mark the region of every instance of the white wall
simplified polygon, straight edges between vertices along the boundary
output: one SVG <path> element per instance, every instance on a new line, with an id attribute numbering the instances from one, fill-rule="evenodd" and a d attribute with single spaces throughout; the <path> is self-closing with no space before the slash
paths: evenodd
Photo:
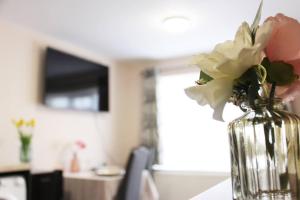
<path id="1" fill-rule="evenodd" d="M 85 162 L 89 165 L 99 164 L 103 162 L 113 162 L 119 164 L 124 164 L 131 148 L 137 145 L 139 141 L 137 126 L 138 120 L 134 107 L 135 101 L 131 100 L 134 95 L 135 86 L 131 81 L 131 69 L 125 66 L 120 67 L 109 59 L 97 54 L 90 52 L 67 43 L 21 29 L 5 22 L 0 21 L 0 90 L 1 94 L 0 103 L 0 165 L 14 164 L 18 162 L 18 139 L 16 131 L 11 122 L 11 119 L 20 117 L 29 118 L 33 117 L 37 119 L 37 124 L 33 141 L 33 166 L 36 168 L 46 168 L 61 167 L 62 152 L 71 143 L 78 139 L 84 140 L 88 144 L 87 152 L 88 158 Z M 93 113 L 62 110 L 55 110 L 44 107 L 40 102 L 41 80 L 41 71 L 44 51 L 47 46 L 53 47 L 100 63 L 110 66 L 110 83 L 111 87 L 110 94 L 110 103 L 111 109 L 109 113 Z"/>

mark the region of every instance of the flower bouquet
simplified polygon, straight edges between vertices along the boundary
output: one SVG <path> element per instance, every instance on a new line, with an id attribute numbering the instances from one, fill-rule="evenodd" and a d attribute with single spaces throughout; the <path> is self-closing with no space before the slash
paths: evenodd
<path id="1" fill-rule="evenodd" d="M 300 25 L 298 21 L 279 13 L 274 17 L 269 17 L 260 25 L 262 2 L 251 26 L 245 22 L 240 26 L 233 41 L 227 41 L 217 45 L 211 53 L 200 54 L 195 57 L 195 63 L 200 69 L 200 78 L 196 81 L 196 85 L 186 89 L 186 94 L 201 105 L 210 105 L 214 110 L 213 119 L 223 121 L 222 115 L 225 104 L 230 102 L 240 107 L 246 113 L 229 124 L 229 136 L 231 159 L 231 170 L 233 193 L 233 198 L 239 200 L 300 200 L 300 118 L 296 115 L 285 111 L 282 102 L 292 101 L 300 92 Z"/>
<path id="2" fill-rule="evenodd" d="M 33 130 L 35 126 L 36 123 L 34 119 L 32 119 L 28 121 L 26 121 L 22 119 L 21 119 L 17 121 L 13 120 L 13 123 L 17 129 L 19 135 L 20 143 L 21 141 L 20 156 L 20 160 L 21 162 L 26 163 L 30 162 L 31 156 L 31 142 L 33 135 Z"/>
<path id="3" fill-rule="evenodd" d="M 300 83 L 299 79 L 300 71 L 300 26 L 299 22 L 282 14 L 278 14 L 274 17 L 269 17 L 263 24 L 259 26 L 262 4 L 261 5 L 252 26 L 245 22 L 240 26 L 233 41 L 227 41 L 217 45 L 211 53 L 203 53 L 195 57 L 195 63 L 201 70 L 199 80 L 196 81 L 197 85 L 186 89 L 186 94 L 191 98 L 195 100 L 201 105 L 209 104 L 214 110 L 214 118 L 218 120 L 222 120 L 222 114 L 224 107 L 227 102 L 231 102 L 240 107 L 243 102 L 249 102 L 252 107 L 255 107 L 255 102 L 259 99 L 274 98 L 274 96 L 281 98 L 286 102 L 293 100 L 300 92 Z"/>

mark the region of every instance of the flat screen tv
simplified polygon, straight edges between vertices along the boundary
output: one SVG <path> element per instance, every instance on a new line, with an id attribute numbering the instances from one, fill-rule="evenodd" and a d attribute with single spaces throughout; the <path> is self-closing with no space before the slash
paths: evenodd
<path id="1" fill-rule="evenodd" d="M 106 66 L 80 58 L 57 50 L 47 47 L 44 68 L 45 75 L 44 82 L 44 86 L 43 101 L 45 105 L 52 108 L 65 109 L 89 111 L 109 111 L 109 68 Z"/>

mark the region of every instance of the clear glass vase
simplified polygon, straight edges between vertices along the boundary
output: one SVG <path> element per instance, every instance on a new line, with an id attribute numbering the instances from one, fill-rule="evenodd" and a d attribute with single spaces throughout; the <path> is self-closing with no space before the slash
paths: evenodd
<path id="1" fill-rule="evenodd" d="M 20 149 L 20 159 L 21 163 L 29 163 L 31 160 L 31 145 L 29 144 L 21 144 Z"/>
<path id="2" fill-rule="evenodd" d="M 233 195 L 234 200 L 300 200 L 300 139 L 299 135 L 300 125 L 300 119 L 297 115 L 284 111 L 282 105 L 279 101 L 274 104 L 269 104 L 265 100 L 256 104 L 255 109 L 248 107 L 248 111 L 241 117 L 233 121 L 229 125 L 229 133 L 231 156 L 231 168 Z"/>

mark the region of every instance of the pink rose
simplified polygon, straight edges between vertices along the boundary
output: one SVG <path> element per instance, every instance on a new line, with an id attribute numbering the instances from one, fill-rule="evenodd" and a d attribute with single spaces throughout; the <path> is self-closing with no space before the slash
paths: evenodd
<path id="1" fill-rule="evenodd" d="M 277 87 L 276 90 L 276 96 L 283 99 L 285 103 L 286 102 L 289 102 L 295 100 L 295 99 L 300 93 L 300 80 L 294 82 L 294 83 L 287 87 Z"/>
<path id="2" fill-rule="evenodd" d="M 282 14 L 278 14 L 274 17 L 270 17 L 265 21 L 271 21 L 273 26 L 272 33 L 267 45 L 265 51 L 266 56 L 268 57 L 270 61 L 283 61 L 290 64 L 294 66 L 294 72 L 300 76 L 300 23 L 296 20 L 292 18 L 285 16 Z M 286 101 L 293 100 L 297 94 L 299 94 L 300 85 L 299 81 L 297 81 L 289 86 L 283 87 L 278 88 L 277 94 L 281 97 Z"/>
<path id="3" fill-rule="evenodd" d="M 81 149 L 87 148 L 86 147 L 86 145 L 83 141 L 79 140 L 75 142 L 76 145 Z"/>
<path id="4" fill-rule="evenodd" d="M 296 20 L 292 18 L 287 17 L 282 14 L 278 14 L 274 17 L 270 17 L 266 20 L 272 22 L 273 28 L 271 36 L 266 47 L 265 52 L 270 61 L 283 61 L 293 65 L 296 73 L 300 76 L 300 23 Z"/>

